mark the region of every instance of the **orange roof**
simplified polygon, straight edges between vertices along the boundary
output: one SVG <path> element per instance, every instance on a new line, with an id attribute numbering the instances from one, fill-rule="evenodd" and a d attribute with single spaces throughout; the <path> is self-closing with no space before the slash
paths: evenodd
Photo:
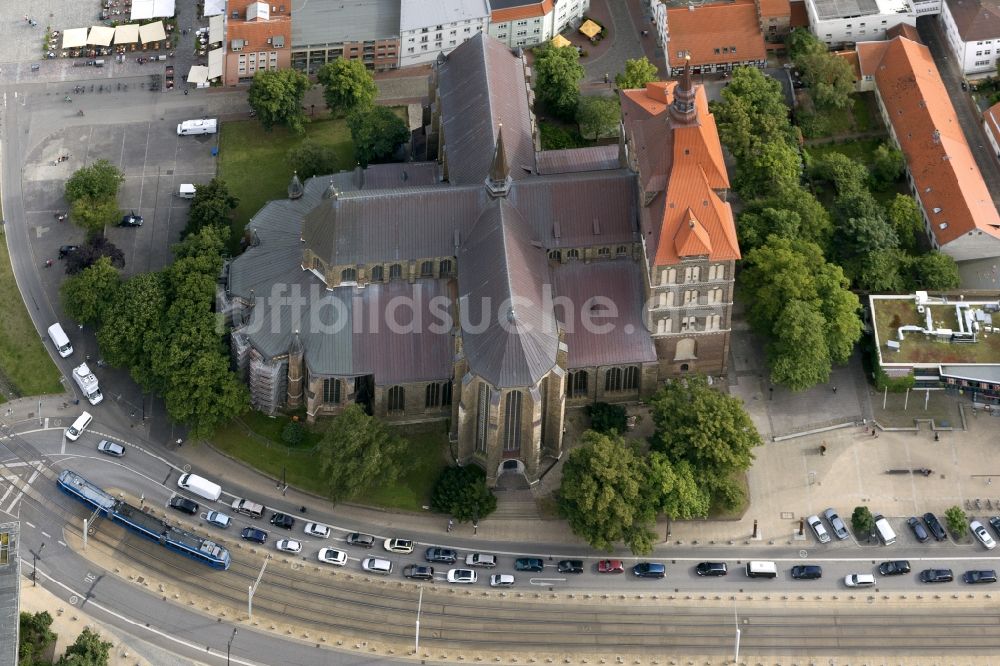
<path id="1" fill-rule="evenodd" d="M 790 4 L 790 0 L 759 0 L 759 7 L 761 18 L 782 17 L 790 17 L 791 9 Z"/>
<path id="2" fill-rule="evenodd" d="M 902 36 L 918 43 L 923 43 L 916 28 L 906 23 L 899 23 L 886 31 L 886 40 L 890 40 L 898 36 Z"/>
<path id="3" fill-rule="evenodd" d="M 1000 142 L 1000 103 L 997 103 L 986 110 L 983 115 L 985 124 L 995 141 Z"/>
<path id="4" fill-rule="evenodd" d="M 289 49 L 292 29 L 292 23 L 286 15 L 282 20 L 256 21 L 227 21 L 227 41 L 234 39 L 241 39 L 246 40 L 245 50 L 275 50 L 276 46 L 267 42 L 268 38 L 281 35 L 285 37 L 283 48 Z"/>
<path id="5" fill-rule="evenodd" d="M 861 79 L 859 56 L 857 51 L 838 51 L 833 54 L 847 61 L 851 67 L 854 74 L 854 80 L 857 81 Z"/>
<path id="6" fill-rule="evenodd" d="M 803 27 L 809 27 L 809 21 L 808 14 L 804 1 L 794 0 L 790 3 L 790 28 Z"/>
<path id="7" fill-rule="evenodd" d="M 868 41 L 856 43 L 856 52 L 858 56 L 858 65 L 861 75 L 874 76 L 875 71 L 882 59 L 889 44 L 889 41 Z"/>
<path id="8" fill-rule="evenodd" d="M 1000 217 L 967 142 L 947 92 L 928 48 L 903 37 L 898 37 L 887 43 L 882 59 L 873 72 L 880 96 L 912 176 L 917 194 L 929 220 L 932 232 L 941 246 L 977 230 L 1000 240 Z"/>
<path id="9" fill-rule="evenodd" d="M 544 16 L 552 11 L 553 7 L 553 0 L 542 0 L 534 2 L 529 1 L 520 6 L 498 9 L 491 11 L 491 22 L 500 23 Z"/>
<path id="10" fill-rule="evenodd" d="M 683 218 L 688 221 L 679 225 L 674 239 L 676 254 L 680 256 L 698 256 L 710 254 L 711 246 L 711 241 L 708 233 L 690 208 L 684 212 Z"/>
<path id="11" fill-rule="evenodd" d="M 685 59 L 683 52 L 689 54 L 692 66 L 729 62 L 766 60 L 766 50 L 753 0 L 738 0 L 733 4 L 712 4 L 691 8 L 685 7 L 667 9 L 667 22 L 670 31 L 669 66 L 676 68 L 683 67 Z"/>

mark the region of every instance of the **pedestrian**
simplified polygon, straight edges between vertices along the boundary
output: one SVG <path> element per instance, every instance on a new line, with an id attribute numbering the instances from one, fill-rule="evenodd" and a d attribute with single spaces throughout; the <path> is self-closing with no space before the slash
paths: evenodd
<path id="1" fill-rule="evenodd" d="M 939 433 L 935 432 L 934 439 L 935 443 L 939 441 Z"/>
<path id="2" fill-rule="evenodd" d="M 825 456 L 826 454 L 827 448 L 824 444 L 820 446 L 820 452 L 821 456 Z"/>
<path id="3" fill-rule="evenodd" d="M 876 429 L 873 426 L 872 431 L 872 433 L 871 433 L 873 437 L 878 437 Z"/>
<path id="4" fill-rule="evenodd" d="M 451 519 L 449 519 L 447 527 L 447 532 L 449 533 L 452 531 L 453 527 L 453 522 L 455 522 Z"/>
<path id="5" fill-rule="evenodd" d="M 49 268 L 53 265 L 53 261 L 51 259 L 47 259 L 45 263 L 45 267 L 48 268 Z"/>
<path id="6" fill-rule="evenodd" d="M 837 392 L 837 386 L 833 386 L 832 389 L 833 393 L 836 394 Z"/>

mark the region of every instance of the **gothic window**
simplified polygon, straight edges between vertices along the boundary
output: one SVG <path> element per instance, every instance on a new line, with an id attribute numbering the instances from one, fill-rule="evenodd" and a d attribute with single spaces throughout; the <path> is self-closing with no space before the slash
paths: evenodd
<path id="1" fill-rule="evenodd" d="M 341 277 L 341 282 L 347 282 L 356 281 L 356 270 L 352 268 L 349 268 L 342 270 Z"/>
<path id="2" fill-rule="evenodd" d="M 567 258 L 572 259 L 578 259 L 579 257 L 579 251 L 576 249 L 571 249 L 567 251 Z"/>
<path id="3" fill-rule="evenodd" d="M 376 282 L 382 282 L 384 279 L 384 270 L 382 265 L 376 265 L 371 270 L 371 281 Z"/>
<path id="4" fill-rule="evenodd" d="M 439 265 L 439 275 L 444 276 L 451 275 L 452 271 L 452 262 L 449 260 L 442 260 Z"/>
<path id="5" fill-rule="evenodd" d="M 448 381 L 441 384 L 441 406 L 450 406 L 452 403 L 452 382 Z"/>
<path id="6" fill-rule="evenodd" d="M 489 418 L 490 396 L 490 387 L 484 383 L 480 383 L 478 392 L 477 407 L 476 451 L 480 453 L 485 453 L 487 446 L 487 431 Z"/>
<path id="7" fill-rule="evenodd" d="M 521 391 L 516 390 L 508 393 L 505 399 L 504 414 L 504 445 L 503 447 L 505 452 L 516 451 L 520 450 L 521 438 L 521 427 L 522 399 L 523 395 Z"/>
<path id="8" fill-rule="evenodd" d="M 623 390 L 623 369 L 615 367 L 607 370 L 605 381 L 605 392 L 619 392 Z"/>
<path id="9" fill-rule="evenodd" d="M 402 266 L 399 264 L 394 264 L 390 266 L 389 277 L 390 280 L 396 279 L 400 279 L 402 276 Z"/>
<path id="10" fill-rule="evenodd" d="M 586 396 L 588 392 L 588 382 L 589 376 L 587 371 L 581 370 L 582 371 L 571 372 L 569 378 L 569 397 L 573 398 Z"/>
<path id="11" fill-rule="evenodd" d="M 438 384 L 434 383 L 427 385 L 425 392 L 425 407 L 430 408 L 439 406 L 440 402 L 440 388 Z"/>
<path id="12" fill-rule="evenodd" d="M 638 366 L 629 366 L 624 369 L 623 386 L 623 390 L 637 390 L 639 387 L 639 370 Z"/>
<path id="13" fill-rule="evenodd" d="M 388 389 L 387 404 L 387 408 L 389 412 L 403 412 L 405 405 L 405 391 L 403 387 L 399 386 L 394 386 Z"/>
<path id="14" fill-rule="evenodd" d="M 610 256 L 610 248 L 606 247 L 602 247 L 598 249 L 598 256 L 602 257 L 606 257 Z"/>
<path id="15" fill-rule="evenodd" d="M 551 250 L 548 255 L 549 259 L 553 261 L 560 262 L 561 260 L 561 252 L 558 250 Z"/>
<path id="16" fill-rule="evenodd" d="M 617 247 L 616 253 L 619 257 L 624 256 L 628 254 L 628 246 L 622 245 Z"/>
<path id="17" fill-rule="evenodd" d="M 421 263 L 421 267 L 420 271 L 421 277 L 433 277 L 434 266 L 434 262 L 430 261 L 425 261 Z"/>
<path id="18" fill-rule="evenodd" d="M 696 353 L 696 341 L 692 338 L 686 338 L 678 341 L 675 351 L 675 361 L 686 360 L 694 360 L 697 358 Z"/>
<path id="19" fill-rule="evenodd" d="M 323 380 L 323 402 L 329 404 L 338 404 L 341 402 L 340 389 L 340 380 L 333 378 L 329 378 Z"/>

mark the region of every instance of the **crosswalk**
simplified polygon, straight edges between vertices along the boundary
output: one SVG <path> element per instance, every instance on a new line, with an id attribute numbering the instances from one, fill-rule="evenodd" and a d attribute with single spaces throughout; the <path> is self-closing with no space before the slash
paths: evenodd
<path id="1" fill-rule="evenodd" d="M 39 475 L 38 462 L 12 462 L 3 464 L 3 470 L 0 474 L 0 512 L 16 517 L 15 509 L 27 490 Z M 23 468 L 28 477 L 25 479 L 17 475 L 21 472 L 16 468 Z"/>

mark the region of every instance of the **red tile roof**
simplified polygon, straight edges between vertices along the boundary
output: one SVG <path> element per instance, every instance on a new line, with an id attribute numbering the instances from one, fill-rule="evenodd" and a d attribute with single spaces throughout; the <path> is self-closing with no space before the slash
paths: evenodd
<path id="1" fill-rule="evenodd" d="M 553 0 L 543 0 L 536 2 L 527 2 L 520 6 L 500 9 L 496 9 L 491 12 L 491 22 L 500 23 L 531 18 L 541 17 L 551 12 L 553 8 Z"/>
<path id="2" fill-rule="evenodd" d="M 808 27 L 809 23 L 808 13 L 806 9 L 804 1 L 793 0 L 790 4 L 790 28 L 803 27 Z"/>
<path id="3" fill-rule="evenodd" d="M 761 18 L 784 17 L 790 17 L 791 11 L 790 0 L 758 0 Z"/>
<path id="4" fill-rule="evenodd" d="M 847 61 L 851 67 L 854 74 L 854 80 L 857 81 L 861 79 L 859 59 L 859 55 L 857 51 L 838 51 L 833 54 Z"/>
<path id="5" fill-rule="evenodd" d="M 756 7 L 752 0 L 738 0 L 733 4 L 712 4 L 691 8 L 685 7 L 667 9 L 667 23 L 670 35 L 668 61 L 670 66 L 676 68 L 684 66 L 685 58 L 678 53 L 689 53 L 692 66 L 742 61 L 764 60 L 766 56 L 765 44 L 758 20 Z"/>
<path id="6" fill-rule="evenodd" d="M 923 43 L 916 28 L 915 27 L 905 23 L 899 23 L 886 31 L 886 40 L 890 40 L 898 36 L 902 36 L 918 43 Z"/>

